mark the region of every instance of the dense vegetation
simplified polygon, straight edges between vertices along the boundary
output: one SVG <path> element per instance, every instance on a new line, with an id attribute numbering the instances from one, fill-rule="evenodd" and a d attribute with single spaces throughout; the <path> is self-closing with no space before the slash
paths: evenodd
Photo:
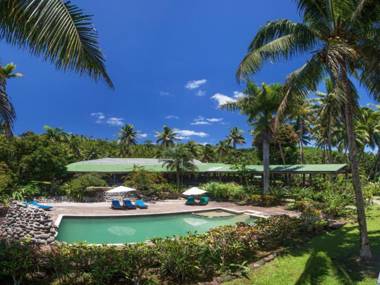
<path id="1" fill-rule="evenodd" d="M 94 246 L 81 244 L 73 245 L 57 245 L 48 250 L 42 250 L 27 243 L 10 243 L 0 242 L 0 279 L 1 283 L 13 280 L 15 284 L 53 284 L 57 285 L 94 284 L 186 284 L 210 280 L 215 276 L 223 274 L 245 274 L 247 262 L 256 260 L 266 252 L 305 241 L 305 237 L 310 237 L 323 231 L 326 227 L 326 222 L 303 215 L 300 219 L 280 216 L 257 221 L 256 225 L 241 224 L 214 229 L 203 235 L 194 235 L 173 239 L 158 239 L 148 243 L 130 244 L 122 246 Z"/>

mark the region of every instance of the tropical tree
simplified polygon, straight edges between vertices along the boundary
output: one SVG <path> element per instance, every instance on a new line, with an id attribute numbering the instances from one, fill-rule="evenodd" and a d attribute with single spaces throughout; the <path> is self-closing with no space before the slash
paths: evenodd
<path id="1" fill-rule="evenodd" d="M 227 140 L 222 140 L 216 145 L 216 149 L 215 150 L 218 156 L 220 162 L 223 161 L 223 157 L 224 158 L 228 155 L 231 150 L 231 145 L 229 141 Z"/>
<path id="2" fill-rule="evenodd" d="M 200 145 L 194 141 L 190 140 L 192 141 L 188 141 L 185 146 L 186 146 L 186 147 L 191 154 L 192 154 L 194 158 L 197 158 L 200 154 Z"/>
<path id="3" fill-rule="evenodd" d="M 245 143 L 245 139 L 242 134 L 242 130 L 238 129 L 239 128 L 235 127 L 231 129 L 229 134 L 228 135 L 226 140 L 229 144 L 231 146 L 235 149 L 238 144 L 243 144 Z"/>
<path id="4" fill-rule="evenodd" d="M 312 108 L 315 114 L 314 132 L 318 146 L 322 148 L 327 153 L 328 163 L 333 163 L 332 152 L 332 148 L 334 145 L 338 146 L 339 142 L 343 142 L 345 147 L 347 140 L 344 133 L 339 132 L 344 129 L 343 106 L 342 98 L 335 91 L 334 84 L 332 80 L 328 78 L 325 81 L 325 86 L 326 92 L 316 92 L 316 98 L 313 100 L 314 104 Z M 341 149 L 342 145 L 339 146 Z"/>
<path id="5" fill-rule="evenodd" d="M 12 125 L 15 118 L 15 111 L 10 99 L 7 93 L 7 81 L 12 78 L 22 77 L 21 73 L 14 72 L 16 66 L 12 63 L 11 63 L 4 66 L 0 66 L 0 122 L 5 135 L 8 137 L 12 137 Z"/>
<path id="6" fill-rule="evenodd" d="M 132 145 L 136 145 L 137 143 L 136 138 L 137 140 L 137 132 L 132 124 L 125 124 L 121 129 L 119 135 L 119 143 L 121 147 L 121 153 L 124 157 L 130 153 L 130 148 Z"/>
<path id="7" fill-rule="evenodd" d="M 328 76 L 333 82 L 334 90 L 343 100 L 344 117 L 351 168 L 353 186 L 355 194 L 358 221 L 360 232 L 360 256 L 363 261 L 372 258 L 368 237 L 363 195 L 360 183 L 358 153 L 354 128 L 354 117 L 357 111 L 358 101 L 358 95 L 350 77 L 357 75 L 362 85 L 366 87 L 376 98 L 380 92 L 380 82 L 379 78 L 380 62 L 379 44 L 380 34 L 380 27 L 376 24 L 380 19 L 380 6 L 377 1 L 339 0 L 321 0 L 317 1 L 297 0 L 299 11 L 302 19 L 300 23 L 285 19 L 269 22 L 258 31 L 249 47 L 248 52 L 240 64 L 237 73 L 238 79 L 245 79 L 260 70 L 264 62 L 269 60 L 273 63 L 282 58 L 288 59 L 301 53 L 310 52 L 311 56 L 304 65 L 289 75 L 285 84 L 286 95 L 279 109 L 283 112 L 286 108 L 287 104 L 295 98 L 304 98 L 309 90 L 316 90 L 319 83 Z M 371 10 L 366 9 L 367 5 L 371 5 Z"/>
<path id="8" fill-rule="evenodd" d="M 2 0 L 0 3 L 0 39 L 10 44 L 23 48 L 27 48 L 32 54 L 42 56 L 45 60 L 53 62 L 58 69 L 67 70 L 72 70 L 81 74 L 87 73 L 91 77 L 96 80 L 103 78 L 112 87 L 112 82 L 106 71 L 104 63 L 104 58 L 98 44 L 97 37 L 97 33 L 93 26 L 91 16 L 86 14 L 70 1 L 58 0 Z M 3 121 L 11 128 L 15 117 L 15 113 L 6 94 L 4 84 L 6 79 L 4 75 L 0 75 L 0 120 Z"/>
<path id="9" fill-rule="evenodd" d="M 253 133 L 256 137 L 256 140 L 262 144 L 263 155 L 262 159 L 264 168 L 263 175 L 263 193 L 266 194 L 269 192 L 269 175 L 270 153 L 269 146 L 273 136 L 273 124 L 276 112 L 284 96 L 282 90 L 282 86 L 278 84 L 268 85 L 264 83 L 260 87 L 251 82 L 248 82 L 245 92 L 246 96 L 240 97 L 234 102 L 227 103 L 221 106 L 224 109 L 232 111 L 238 110 L 243 114 L 248 116 L 248 122 L 254 129 Z"/>
<path id="10" fill-rule="evenodd" d="M 181 186 L 182 177 L 185 172 L 193 172 L 197 168 L 194 162 L 194 158 L 192 154 L 188 150 L 185 145 L 180 144 L 170 148 L 167 148 L 162 155 L 166 158 L 160 160 L 164 163 L 163 164 L 167 169 L 176 172 L 177 189 L 179 190 Z"/>
<path id="11" fill-rule="evenodd" d="M 166 148 L 174 146 L 176 141 L 178 140 L 177 135 L 177 134 L 174 130 L 169 127 L 165 125 L 162 132 L 158 132 L 156 133 L 157 143 L 158 144 Z"/>
<path id="12" fill-rule="evenodd" d="M 215 159 L 215 152 L 213 146 L 211 144 L 207 144 L 203 147 L 202 156 L 201 154 L 202 160 L 201 158 L 202 162 L 213 162 Z"/>
<path id="13" fill-rule="evenodd" d="M 295 110 L 294 119 L 294 129 L 298 136 L 299 153 L 300 163 L 303 164 L 305 163 L 304 154 L 304 146 L 309 144 L 311 139 L 310 137 L 312 117 L 311 114 L 311 108 L 309 102 L 310 101 L 305 101 L 301 106 Z"/>

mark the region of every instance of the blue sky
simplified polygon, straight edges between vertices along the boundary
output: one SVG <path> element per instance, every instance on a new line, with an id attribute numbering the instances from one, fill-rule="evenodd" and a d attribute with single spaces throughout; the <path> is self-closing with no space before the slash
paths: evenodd
<path id="1" fill-rule="evenodd" d="M 8 90 L 17 110 L 16 134 L 29 130 L 40 133 L 44 124 L 62 128 L 66 131 L 95 137 L 115 139 L 122 123 L 132 123 L 140 133 L 140 140 L 155 140 L 154 135 L 165 124 L 177 129 L 182 137 L 204 143 L 216 143 L 227 135 L 230 128 L 237 126 L 244 130 L 248 138 L 248 126 L 244 117 L 239 114 L 218 110 L 216 101 L 238 95 L 245 86 L 236 83 L 235 71 L 256 31 L 269 20 L 283 18 L 298 19 L 295 3 L 291 0 L 269 0 L 263 1 L 241 0 L 194 0 L 190 1 L 158 0 L 104 0 L 92 1 L 74 0 L 76 4 L 88 13 L 94 15 L 94 22 L 100 37 L 100 44 L 107 60 L 106 66 L 117 89 L 111 90 L 102 82 L 95 83 L 85 76 L 81 77 L 75 73 L 58 71 L 50 64 L 19 49 L 0 42 L 0 64 L 14 62 L 24 77 L 10 81 Z M 273 65 L 267 64 L 263 70 L 254 77 L 256 83 L 282 82 L 288 73 L 303 63 L 306 57 L 299 57 L 291 61 Z M 369 100 L 363 90 L 362 104 L 368 104 Z"/>

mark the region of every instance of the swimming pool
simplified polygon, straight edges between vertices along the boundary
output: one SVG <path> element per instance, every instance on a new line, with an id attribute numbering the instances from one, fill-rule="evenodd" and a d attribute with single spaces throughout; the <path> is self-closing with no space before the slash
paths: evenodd
<path id="1" fill-rule="evenodd" d="M 254 218 L 244 214 L 240 215 L 230 215 L 215 217 L 201 216 L 197 214 L 190 213 L 180 214 L 151 215 L 145 216 L 99 217 L 63 217 L 59 225 L 57 240 L 72 243 L 83 241 L 85 242 L 99 244 L 115 244 L 140 242 L 160 237 L 184 236 L 190 233 L 203 233 L 212 228 L 220 226 L 234 224 L 238 222 L 253 222 Z"/>

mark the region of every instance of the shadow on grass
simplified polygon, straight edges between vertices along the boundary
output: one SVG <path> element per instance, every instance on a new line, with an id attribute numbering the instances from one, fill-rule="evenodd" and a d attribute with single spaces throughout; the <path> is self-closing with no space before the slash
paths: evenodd
<path id="1" fill-rule="evenodd" d="M 322 282 L 330 270 L 342 284 L 353 284 L 364 279 L 366 277 L 376 278 L 380 267 L 380 258 L 376 253 L 380 251 L 380 233 L 379 226 L 375 223 L 379 223 L 380 211 L 376 211 L 376 215 L 370 215 L 372 226 L 369 227 L 369 234 L 370 242 L 374 258 L 372 262 L 368 264 L 362 264 L 358 262 L 359 244 L 359 234 L 356 226 L 350 225 L 335 231 L 324 234 L 313 239 L 301 248 L 290 250 L 287 254 L 295 256 L 303 255 L 307 251 L 311 253 L 305 265 L 303 272 L 295 284 L 297 285 L 310 284 L 322 284 Z"/>

